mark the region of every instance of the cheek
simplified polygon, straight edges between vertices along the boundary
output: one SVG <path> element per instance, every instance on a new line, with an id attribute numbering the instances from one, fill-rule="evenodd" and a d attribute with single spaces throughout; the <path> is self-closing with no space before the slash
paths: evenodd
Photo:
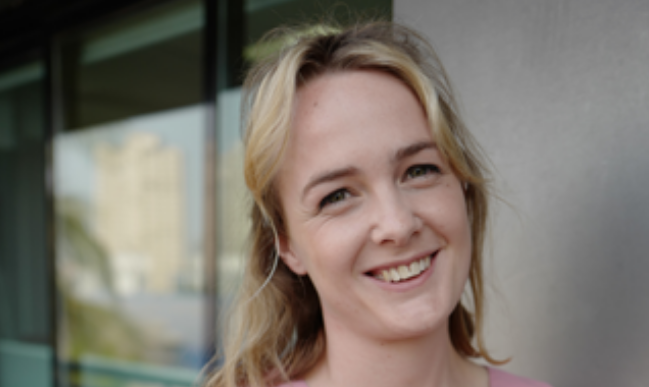
<path id="1" fill-rule="evenodd" d="M 434 191 L 433 193 L 423 194 L 418 198 L 418 206 L 425 219 L 438 234 L 448 243 L 456 243 L 463 241 L 470 244 L 470 228 L 465 200 L 461 190 L 457 187 L 450 185 Z"/>
<path id="2" fill-rule="evenodd" d="M 453 204 L 449 203 L 447 220 L 450 243 L 455 243 L 455 247 L 460 255 L 460 258 L 466 267 L 467 272 L 470 265 L 472 248 L 471 228 L 467 212 L 467 208 L 463 196 L 456 198 Z"/>
<path id="3" fill-rule="evenodd" d="M 304 251 L 307 267 L 311 275 L 316 275 L 330 282 L 340 280 L 343 274 L 349 274 L 354 272 L 355 258 L 361 245 L 361 226 L 352 224 L 349 220 L 333 219 L 317 225 L 308 225 L 304 227 L 305 235 L 304 241 L 308 241 L 308 247 Z"/>
<path id="4" fill-rule="evenodd" d="M 428 224 L 443 244 L 448 246 L 453 256 L 453 277 L 456 282 L 464 282 L 467 277 L 471 261 L 472 244 L 471 229 L 468 217 L 464 196 L 458 182 L 457 186 L 451 185 L 444 186 L 444 189 L 436 190 L 434 194 L 428 198 L 427 203 L 421 203 L 419 208 L 424 208 L 424 216 Z"/>
<path id="5" fill-rule="evenodd" d="M 472 241 L 471 228 L 463 195 L 460 200 L 456 200 L 453 206 L 453 215 L 449 214 L 449 226 L 452 225 L 452 229 L 449 229 L 449 238 L 451 238 L 451 243 L 454 243 L 458 261 L 457 267 L 456 280 L 463 288 L 468 278 L 471 264 L 472 248 Z"/>

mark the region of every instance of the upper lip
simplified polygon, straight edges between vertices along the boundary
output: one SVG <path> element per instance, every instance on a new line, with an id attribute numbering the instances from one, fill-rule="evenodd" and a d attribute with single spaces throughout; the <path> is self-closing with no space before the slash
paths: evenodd
<path id="1" fill-rule="evenodd" d="M 371 268 L 364 273 L 376 273 L 385 270 L 403 265 L 409 265 L 413 262 L 417 261 L 429 256 L 436 254 L 441 248 L 422 253 L 412 257 L 387 263 Z"/>

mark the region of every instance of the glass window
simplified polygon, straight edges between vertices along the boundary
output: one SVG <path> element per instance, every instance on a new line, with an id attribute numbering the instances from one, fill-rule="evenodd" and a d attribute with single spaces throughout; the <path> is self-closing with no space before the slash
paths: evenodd
<path id="1" fill-rule="evenodd" d="M 45 179 L 45 148 L 43 140 L 44 123 L 43 86 L 43 67 L 39 60 L 0 72 L 0 334 L 0 386 L 26 386 L 43 387 L 52 385 L 51 377 L 52 351 L 50 346 L 52 339 L 51 299 L 50 294 L 51 275 L 49 268 L 46 236 L 47 222 Z"/>
<path id="2" fill-rule="evenodd" d="M 76 33 L 67 35 L 62 42 L 62 74 L 64 82 L 64 130 L 73 130 L 145 114 L 199 104 L 201 98 L 202 76 L 201 56 L 203 15 L 200 1 L 177 1 L 159 6 L 147 12 L 126 17 Z"/>
<path id="3" fill-rule="evenodd" d="M 189 0 L 170 2 L 63 35 L 60 40 L 60 89 L 64 113 L 53 143 L 54 156 L 57 274 L 60 296 L 58 355 L 62 362 L 61 385 L 140 386 L 191 386 L 204 361 L 204 296 L 203 292 L 204 240 L 203 214 L 207 198 L 204 192 L 206 118 L 201 101 L 203 12 L 201 2 Z"/>
<path id="4" fill-rule="evenodd" d="M 238 286 L 248 228 L 248 199 L 243 178 L 243 146 L 240 139 L 240 87 L 244 71 L 259 57 L 279 47 L 275 42 L 261 46 L 255 43 L 265 32 L 282 24 L 292 24 L 325 15 L 343 22 L 358 14 L 391 16 L 391 0 L 314 1 L 306 0 L 258 0 L 236 1 L 167 0 L 163 1 L 137 1 L 114 16 L 72 21 L 84 27 L 55 32 L 53 48 L 53 137 L 44 137 L 43 66 L 39 60 L 0 70 L 0 387 L 53 385 L 52 359 L 60 361 L 58 386 L 191 386 L 207 358 L 216 329 L 214 310 L 223 310 Z M 204 96 L 206 71 L 217 75 L 217 106 L 206 106 Z M 218 29 L 218 42 L 205 53 L 204 33 Z M 213 53 L 216 49 L 216 70 L 202 67 Z M 48 218 L 49 188 L 54 193 L 53 219 Z M 55 230 L 54 251 L 48 251 L 48 230 Z M 57 12 L 74 14 L 66 1 L 55 8 Z M 52 175 L 50 188 L 47 152 L 51 144 Z M 204 4 L 218 8 L 218 15 L 205 15 Z M 205 20 L 216 21 L 207 30 Z M 50 302 L 57 298 L 56 314 Z M 215 192 L 209 191 L 216 175 Z M 57 349 L 50 348 L 55 334 Z M 49 269 L 55 256 L 55 272 Z M 50 291 L 55 282 L 57 295 Z"/>

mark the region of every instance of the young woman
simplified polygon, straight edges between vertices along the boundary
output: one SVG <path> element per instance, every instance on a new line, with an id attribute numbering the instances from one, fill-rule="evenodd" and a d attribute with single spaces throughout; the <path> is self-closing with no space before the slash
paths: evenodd
<path id="1" fill-rule="evenodd" d="M 485 167 L 478 148 L 460 118 L 446 73 L 431 47 L 417 33 L 392 23 L 380 22 L 354 26 L 343 30 L 323 28 L 311 34 L 285 35 L 292 43 L 252 70 L 246 82 L 248 114 L 246 131 L 245 178 L 253 198 L 251 250 L 240 295 L 228 330 L 221 368 L 207 381 L 209 387 L 262 386 L 328 387 L 339 386 L 515 387 L 546 386 L 474 363 L 471 358 L 498 364 L 485 349 L 482 333 L 483 313 L 482 255 L 489 199 Z M 467 302 L 460 300 L 468 282 Z"/>

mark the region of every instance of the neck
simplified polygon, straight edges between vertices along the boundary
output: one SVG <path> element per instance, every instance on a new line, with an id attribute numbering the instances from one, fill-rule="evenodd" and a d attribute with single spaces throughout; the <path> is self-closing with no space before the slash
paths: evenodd
<path id="1" fill-rule="evenodd" d="M 395 386 L 448 387 L 473 386 L 480 387 L 488 385 L 488 377 L 485 369 L 461 357 L 455 350 L 450 341 L 447 323 L 432 332 L 419 336 L 401 340 L 383 341 L 361 335 L 334 324 L 328 324 L 325 319 L 326 333 L 326 350 L 319 362 L 305 377 L 310 387 L 357 386 L 391 387 Z"/>

